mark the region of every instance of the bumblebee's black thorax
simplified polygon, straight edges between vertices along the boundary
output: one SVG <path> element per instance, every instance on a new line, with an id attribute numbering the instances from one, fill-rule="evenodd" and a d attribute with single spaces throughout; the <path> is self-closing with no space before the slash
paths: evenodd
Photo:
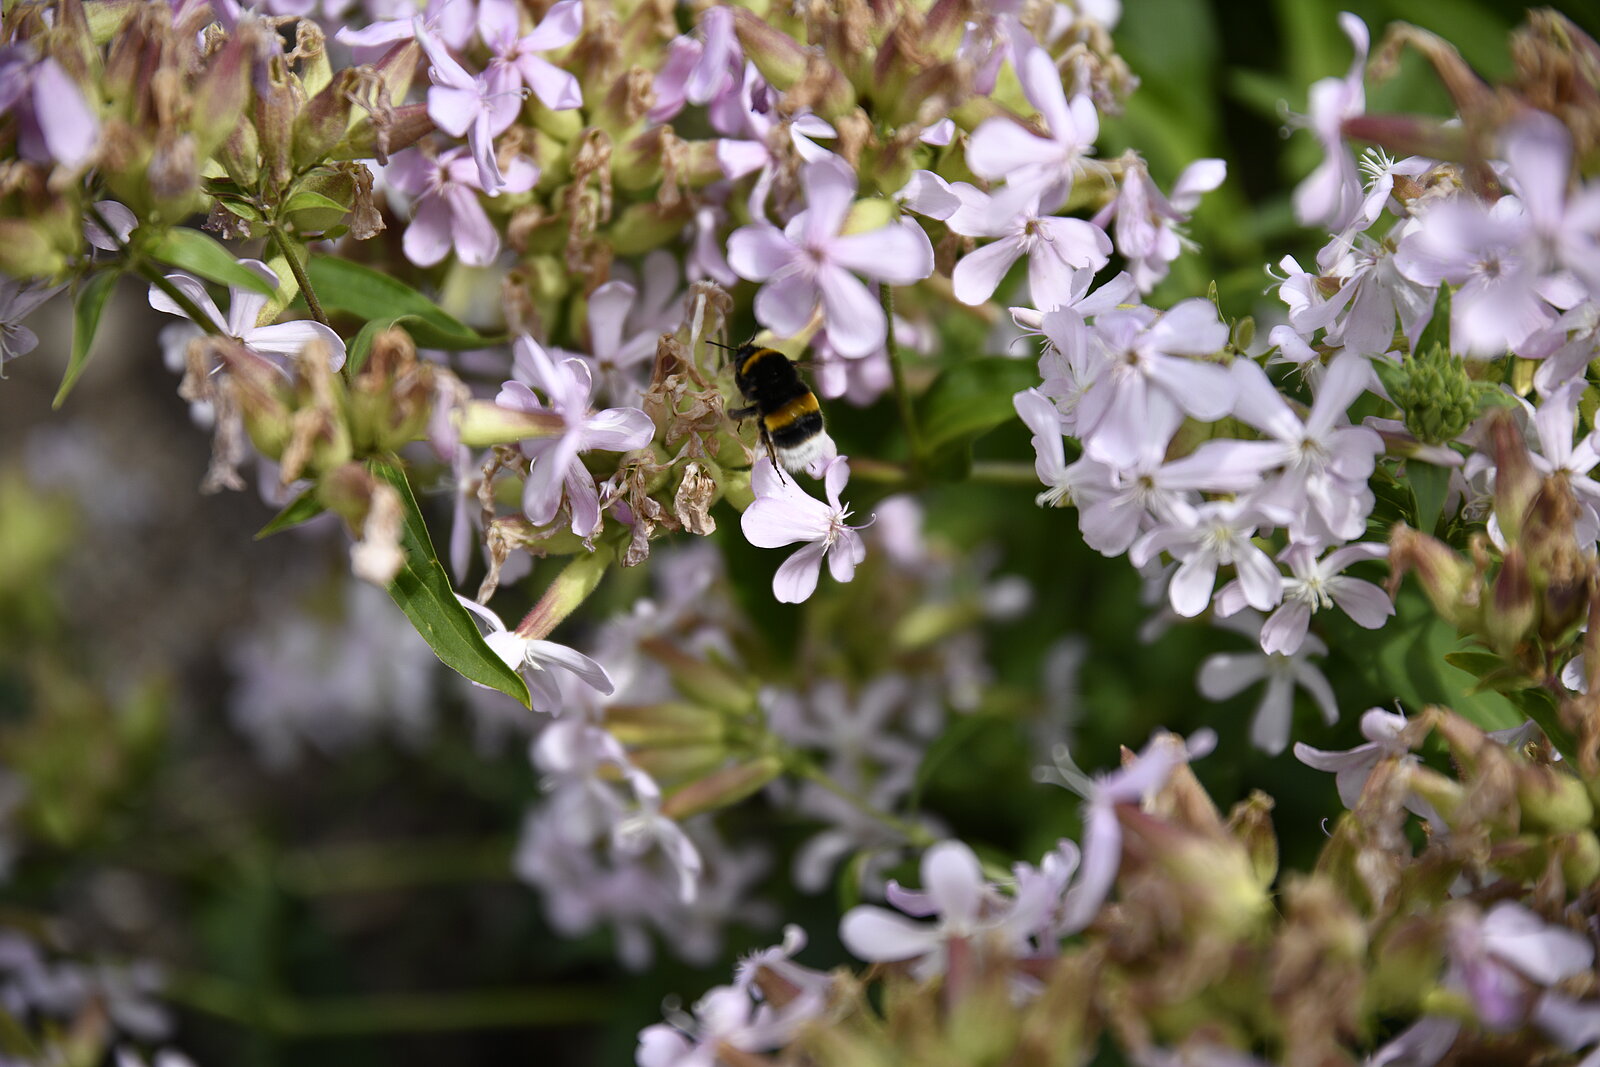
<path id="1" fill-rule="evenodd" d="M 791 359 L 774 349 L 746 345 L 738 351 L 735 383 L 743 397 L 763 415 L 772 414 L 796 398 L 809 394 L 810 390 L 800 378 Z"/>

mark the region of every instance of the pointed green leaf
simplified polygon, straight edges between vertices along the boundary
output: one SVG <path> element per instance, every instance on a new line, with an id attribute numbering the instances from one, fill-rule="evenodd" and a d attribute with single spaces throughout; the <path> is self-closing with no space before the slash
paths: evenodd
<path id="1" fill-rule="evenodd" d="M 60 408 L 86 366 L 104 306 L 120 274 L 115 270 L 107 270 L 90 276 L 75 292 L 72 346 L 68 365 L 52 404 L 52 408 Z"/>
<path id="2" fill-rule="evenodd" d="M 378 333 L 392 326 L 399 326 L 406 330 L 420 347 L 453 351 L 487 347 L 494 343 L 491 339 L 474 334 L 464 335 L 444 331 L 436 324 L 415 315 L 405 315 L 394 319 L 382 318 L 368 321 L 358 332 L 347 347 L 346 376 L 352 376 L 361 369 L 369 355 L 371 346 Z"/>
<path id="3" fill-rule="evenodd" d="M 999 358 L 979 358 L 964 361 L 949 368 L 937 378 L 921 399 L 918 412 L 923 441 L 931 453 L 952 445 L 968 443 L 998 426 L 1017 418 L 1013 404 L 1013 395 L 1040 383 L 1034 361 Z"/>
<path id="4" fill-rule="evenodd" d="M 198 230 L 176 228 L 166 231 L 142 247 L 143 253 L 152 258 L 225 286 L 248 289 L 269 297 L 274 296 L 274 288 L 263 278 L 239 263 L 236 257 L 221 243 Z"/>
<path id="5" fill-rule="evenodd" d="M 261 540 L 282 531 L 304 523 L 323 513 L 325 506 L 318 498 L 315 487 L 304 491 L 293 499 L 272 519 L 255 534 L 254 539 Z"/>
<path id="6" fill-rule="evenodd" d="M 282 211 L 291 212 L 313 209 L 336 211 L 342 214 L 349 211 L 349 205 L 341 203 L 321 193 L 311 190 L 303 189 L 292 196 L 283 206 Z"/>
<path id="7" fill-rule="evenodd" d="M 439 334 L 484 343 L 477 333 L 451 316 L 427 297 L 395 278 L 354 262 L 324 255 L 313 255 L 307 265 L 307 274 L 324 308 L 346 312 L 366 320 L 393 320 L 413 315 L 433 327 Z"/>
<path id="8" fill-rule="evenodd" d="M 406 514 L 401 538 L 406 562 L 389 587 L 389 593 L 437 655 L 447 665 L 465 677 L 510 695 L 527 707 L 532 704 L 524 679 L 487 646 L 472 616 L 456 601 L 454 588 L 435 553 L 420 511 L 402 469 L 395 462 L 369 461 L 370 470 L 397 490 Z"/>
<path id="9" fill-rule="evenodd" d="M 1416 528 L 1423 533 L 1432 534 L 1439 520 L 1450 486 L 1450 473 L 1449 469 L 1410 458 L 1406 464 L 1406 479 L 1410 485 L 1415 503 Z"/>

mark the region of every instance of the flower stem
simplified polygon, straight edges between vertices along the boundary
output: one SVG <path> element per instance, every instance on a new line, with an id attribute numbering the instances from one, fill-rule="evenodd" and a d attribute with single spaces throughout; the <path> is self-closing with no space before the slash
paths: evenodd
<path id="1" fill-rule="evenodd" d="M 295 253 L 291 241 L 279 225 L 272 225 L 270 229 L 306 301 L 307 306 L 315 321 L 325 326 L 329 325 L 328 319 L 312 288 L 309 278 L 302 263 Z"/>
<path id="2" fill-rule="evenodd" d="M 592 552 L 574 557 L 516 628 L 515 632 L 523 638 L 544 639 L 592 593 L 616 556 L 616 546 L 602 541 Z"/>
<path id="3" fill-rule="evenodd" d="M 1033 464 L 1017 461 L 973 461 L 968 476 L 969 481 L 988 484 L 1039 488 L 1039 479 Z"/>
<path id="4" fill-rule="evenodd" d="M 924 460 L 922 442 L 904 372 L 903 362 L 895 337 L 892 286 L 883 283 L 880 290 L 886 321 L 886 342 L 899 416 L 905 431 L 910 452 L 910 466 L 913 471 L 920 471 Z"/>
<path id="5" fill-rule="evenodd" d="M 900 834 L 912 845 L 919 848 L 926 848 L 935 843 L 935 836 L 924 827 L 876 807 L 841 785 L 806 756 L 791 753 L 786 762 L 794 773 L 844 800 L 863 814 Z"/>
<path id="6" fill-rule="evenodd" d="M 185 294 L 168 280 L 155 266 L 147 262 L 134 259 L 134 271 L 170 298 L 194 324 L 210 335 L 219 336 L 222 332 L 215 322 Z"/>
<path id="7" fill-rule="evenodd" d="M 158 268 L 133 253 L 95 204 L 88 205 L 88 212 L 102 230 L 117 246 L 119 252 L 128 262 L 134 271 L 168 297 L 199 327 L 207 334 L 218 335 L 222 332 L 217 324 L 185 294 L 165 277 Z"/>
<path id="8" fill-rule="evenodd" d="M 559 987 L 498 989 L 445 993 L 395 994 L 300 999 L 237 983 L 220 977 L 188 972 L 170 973 L 164 995 L 176 1003 L 252 1028 L 280 1035 L 304 1037 L 407 1032 L 441 1032 L 503 1027 L 541 1027 L 603 1022 L 614 1018 L 615 1007 L 611 990 L 566 984 Z"/>

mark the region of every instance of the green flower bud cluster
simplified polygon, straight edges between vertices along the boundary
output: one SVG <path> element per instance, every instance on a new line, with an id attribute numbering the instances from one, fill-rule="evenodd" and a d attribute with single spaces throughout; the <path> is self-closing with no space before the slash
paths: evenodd
<path id="1" fill-rule="evenodd" d="M 1428 444 L 1442 444 L 1452 441 L 1464 431 L 1478 412 L 1478 397 L 1483 387 L 1468 376 L 1465 361 L 1437 343 L 1404 358 L 1398 368 L 1390 368 L 1383 378 L 1392 400 L 1402 410 L 1406 428 L 1421 441 Z"/>

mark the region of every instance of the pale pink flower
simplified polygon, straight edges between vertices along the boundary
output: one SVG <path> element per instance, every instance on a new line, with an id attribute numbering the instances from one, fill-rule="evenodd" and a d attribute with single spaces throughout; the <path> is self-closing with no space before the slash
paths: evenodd
<path id="1" fill-rule="evenodd" d="M 1110 773 L 1089 777 L 1073 763 L 1064 745 L 1056 746 L 1053 766 L 1040 768 L 1034 774 L 1038 780 L 1066 788 L 1086 799 L 1081 865 L 1076 882 L 1065 896 L 1060 922 L 1060 933 L 1072 934 L 1088 926 L 1108 898 L 1119 868 L 1122 849 L 1122 827 L 1116 810 L 1122 805 L 1139 805 L 1163 787 L 1176 767 L 1209 753 L 1215 745 L 1215 733 L 1203 729 L 1187 740 L 1165 731 L 1155 735 L 1132 762 Z"/>
<path id="2" fill-rule="evenodd" d="M 1227 415 L 1233 405 L 1234 389 L 1223 366 L 1193 358 L 1218 352 L 1227 342 L 1228 330 L 1209 301 L 1197 298 L 1180 302 L 1162 315 L 1146 307 L 1110 310 L 1098 316 L 1090 331 L 1091 347 L 1109 364 L 1088 388 L 1078 403 L 1078 428 L 1088 456 L 1114 466 L 1124 466 L 1163 453 L 1186 413 L 1207 423 Z"/>
<path id="3" fill-rule="evenodd" d="M 969 138 L 966 157 L 969 168 L 980 177 L 1038 190 L 1042 207 L 1053 210 L 1065 200 L 1077 173 L 1082 170 L 1099 132 L 1098 115 L 1088 95 L 1077 95 L 1068 100 L 1060 73 L 1048 51 L 1030 46 L 1015 66 L 1027 98 L 1040 113 L 1048 134 L 1039 137 L 1010 119 L 995 117 L 982 122 Z"/>
<path id="4" fill-rule="evenodd" d="M 475 76 L 467 72 L 427 28 L 421 15 L 412 20 L 416 38 L 430 61 L 430 78 L 433 83 L 428 92 L 428 114 L 441 130 L 453 137 L 466 137 L 478 169 L 480 187 L 490 195 L 496 195 L 506 184 L 498 165 L 493 142 L 494 137 L 508 129 L 522 108 L 516 69 L 501 63 Z"/>
<path id="5" fill-rule="evenodd" d="M 1340 573 L 1357 562 L 1387 557 L 1387 545 L 1366 542 L 1346 545 L 1318 560 L 1315 546 L 1291 543 L 1277 558 L 1289 565 L 1293 576 L 1281 578 L 1284 602 L 1269 617 L 1261 630 L 1261 648 L 1268 653 L 1293 654 L 1306 638 L 1310 617 L 1318 611 L 1338 607 L 1362 628 L 1380 629 L 1395 610 L 1388 596 L 1375 584 Z M 1246 603 L 1244 588 L 1236 578 L 1217 594 L 1217 612 L 1225 617 L 1242 609 Z"/>
<path id="6" fill-rule="evenodd" d="M 256 324 L 269 298 L 253 289 L 230 287 L 230 306 L 226 316 L 218 309 L 201 281 L 187 274 L 170 274 L 165 278 L 196 305 L 220 332 L 239 341 L 247 348 L 259 354 L 279 357 L 279 362 L 298 353 L 315 339 L 327 345 L 331 369 L 337 370 L 345 363 L 345 344 L 331 328 L 307 319 L 262 326 Z M 188 319 L 187 313 L 162 290 L 153 285 L 149 291 L 149 305 L 156 310 Z M 258 260 L 244 259 L 239 264 L 276 288 L 279 280 L 275 272 Z"/>
<path id="7" fill-rule="evenodd" d="M 515 75 L 507 82 L 508 89 L 523 84 L 551 111 L 569 110 L 583 106 L 581 89 L 575 76 L 537 54 L 566 46 L 578 38 L 583 26 L 582 0 L 558 0 L 530 32 L 521 36 L 521 5 L 514 0 L 479 0 L 478 29 L 480 38 L 493 54 L 490 71 L 500 68 Z"/>
<path id="8" fill-rule="evenodd" d="M 865 546 L 855 528 L 846 524 L 851 510 L 840 502 L 840 494 L 848 480 L 849 470 L 845 456 L 834 457 L 823 472 L 827 504 L 805 493 L 790 479 L 783 478 L 764 455 L 752 469 L 752 490 L 756 499 L 741 516 L 741 526 L 749 543 L 762 548 L 776 548 L 805 541 L 805 545 L 780 566 L 773 580 L 774 595 L 780 603 L 802 603 L 814 592 L 824 556 L 836 581 L 850 582 L 856 567 L 865 557 Z"/>
<path id="9" fill-rule="evenodd" d="M 833 346 L 845 357 L 861 357 L 884 345 L 888 324 L 878 298 L 852 272 L 892 285 L 908 285 L 928 276 L 933 270 L 932 247 L 924 231 L 911 219 L 902 219 L 864 233 L 840 234 L 856 192 L 855 175 L 843 160 L 830 156 L 804 166 L 801 179 L 808 206 L 782 230 L 764 221 L 739 229 L 729 237 L 729 265 L 744 278 L 764 283 L 755 298 L 757 320 L 780 336 L 793 337 L 806 328 L 820 303 L 824 313 L 824 327 Z"/>
<path id="10" fill-rule="evenodd" d="M 1050 310 L 1071 298 L 1074 276 L 1081 271 L 1096 272 L 1108 262 L 1113 244 L 1099 225 L 1079 219 L 1051 217 L 1041 213 L 1038 187 L 1012 185 L 991 196 L 970 187 L 958 188 L 964 204 L 946 220 L 951 230 L 965 236 L 998 238 L 962 258 L 951 273 L 954 292 L 963 303 L 978 305 L 988 300 L 1016 259 L 1027 255 L 1030 299 L 1039 310 Z"/>
<path id="11" fill-rule="evenodd" d="M 484 635 L 484 641 L 506 665 L 519 672 L 527 683 L 534 710 L 558 715 L 564 706 L 560 687 L 550 669 L 559 668 L 574 675 L 601 694 L 611 694 L 614 685 L 603 666 L 580 652 L 552 641 L 528 638 L 508 629 L 496 612 L 457 594 L 457 600 L 462 606 L 488 624 L 489 632 Z"/>
<path id="12" fill-rule="evenodd" d="M 441 261 L 454 249 L 461 262 L 473 266 L 486 266 L 493 262 L 500 249 L 500 237 L 478 198 L 482 190 L 479 169 L 465 147 L 457 146 L 433 159 L 412 148 L 395 155 L 385 173 L 392 185 L 415 201 L 415 215 L 405 231 L 402 247 L 407 259 L 419 266 L 431 266 Z M 538 167 L 520 156 L 506 167 L 499 192 L 518 193 L 530 190 L 540 177 Z"/>
<path id="13" fill-rule="evenodd" d="M 1338 721 L 1338 707 L 1332 688 L 1323 673 L 1310 663 L 1310 656 L 1324 657 L 1329 650 L 1316 635 L 1307 635 L 1300 648 L 1290 655 L 1259 652 L 1216 653 L 1203 660 L 1196 678 L 1196 688 L 1209 700 L 1222 701 L 1263 680 L 1266 684 L 1251 717 L 1250 738 L 1253 745 L 1270 755 L 1278 755 L 1287 744 L 1292 724 L 1295 687 L 1302 689 L 1311 696 L 1326 723 Z M 1253 610 L 1217 621 L 1219 626 L 1236 631 L 1258 642 L 1263 618 Z M 1296 747 L 1297 756 L 1303 748 L 1314 751 L 1302 745 Z"/>
<path id="14" fill-rule="evenodd" d="M 531 338 L 523 336 L 514 343 L 517 380 L 505 382 L 495 402 L 503 406 L 526 412 L 550 411 L 561 416 L 567 425 L 563 434 L 524 442 L 523 451 L 533 462 L 524 488 L 523 507 L 531 522 L 542 525 L 554 519 L 565 492 L 571 513 L 572 529 L 581 536 L 590 536 L 600 527 L 599 495 L 592 476 L 581 462 L 581 453 L 591 450 L 622 452 L 647 445 L 654 435 L 654 425 L 648 415 L 636 407 L 618 407 L 595 412 L 589 407 L 594 389 L 588 366 L 581 359 L 570 358 L 557 363 Z M 542 402 L 531 392 L 530 385 L 544 393 L 547 402 Z"/>
<path id="15" fill-rule="evenodd" d="M 1151 178 L 1144 159 L 1131 151 L 1124 158 L 1124 171 L 1117 196 L 1090 220 L 1102 229 L 1115 218 L 1113 234 L 1117 253 L 1126 261 L 1131 278 L 1141 292 L 1147 293 L 1168 274 L 1168 266 L 1184 249 L 1179 227 L 1186 222 L 1203 194 L 1217 188 L 1226 177 L 1226 163 L 1220 159 L 1199 159 L 1188 165 L 1176 179 L 1170 199 L 1164 196 Z"/>
<path id="16" fill-rule="evenodd" d="M 1322 146 L 1324 159 L 1294 192 L 1294 204 L 1297 218 L 1304 225 L 1322 225 L 1333 231 L 1343 230 L 1363 207 L 1363 190 L 1353 155 L 1343 140 L 1342 125 L 1345 120 L 1365 113 L 1365 101 L 1363 80 L 1370 39 L 1367 27 L 1357 16 L 1344 12 L 1338 21 L 1356 51 L 1351 66 L 1343 78 L 1325 78 L 1312 85 L 1309 94 L 1307 123 Z"/>

